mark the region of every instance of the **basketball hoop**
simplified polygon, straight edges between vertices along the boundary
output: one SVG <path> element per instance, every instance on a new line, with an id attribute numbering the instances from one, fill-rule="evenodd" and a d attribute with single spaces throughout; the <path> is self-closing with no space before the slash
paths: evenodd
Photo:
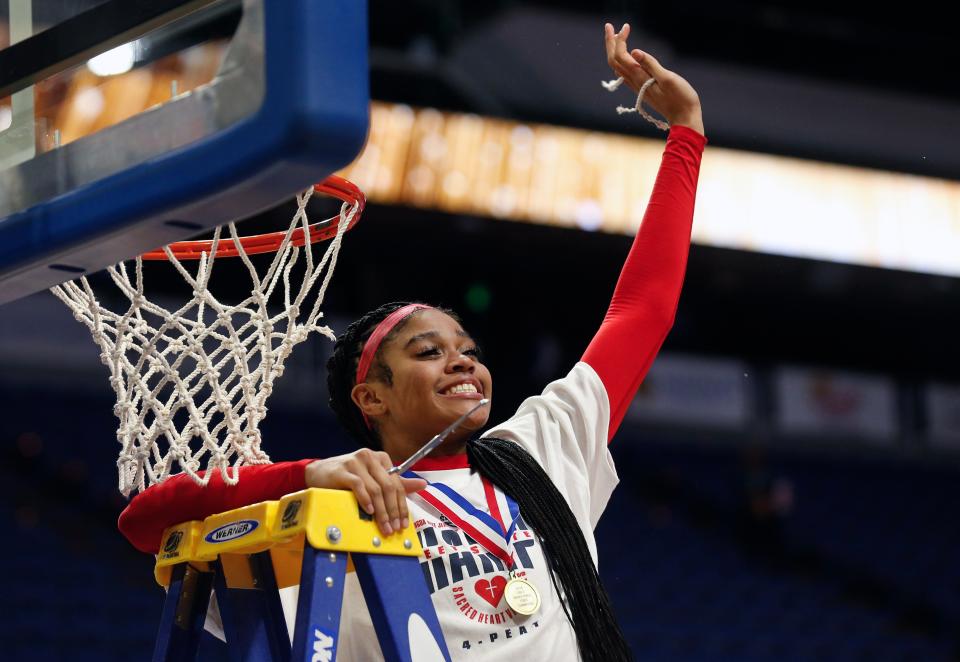
<path id="1" fill-rule="evenodd" d="M 320 308 L 333 273 L 344 234 L 358 222 L 365 205 L 365 195 L 350 181 L 333 176 L 297 195 L 297 211 L 286 231 L 240 237 L 234 223 L 227 223 L 228 237 L 222 237 L 223 226 L 216 229 L 211 240 L 177 242 L 134 258 L 133 279 L 124 262 L 107 268 L 108 275 L 130 304 L 124 312 L 114 312 L 100 304 L 85 276 L 51 289 L 90 330 L 101 351 L 101 360 L 110 370 L 110 383 L 117 396 L 119 489 L 125 496 L 168 478 L 177 467 L 204 486 L 217 469 L 229 485 L 238 482 L 238 466 L 271 462 L 261 447 L 259 424 L 266 414 L 266 401 L 294 346 L 316 331 L 335 341 L 331 328 L 317 324 L 323 315 Z M 143 260 L 168 260 L 192 289 L 192 299 L 171 311 L 144 296 Z M 234 306 L 221 302 L 208 288 L 216 258 L 240 257 L 253 284 L 250 295 Z M 343 201 L 338 215 L 311 225 L 305 207 L 315 192 Z M 259 276 L 249 255 L 275 253 L 263 277 Z M 291 273 L 303 253 L 303 282 L 291 285 Z M 314 260 L 314 243 L 331 240 L 319 261 Z M 283 308 L 273 315 L 268 311 L 270 302 Z M 319 281 L 312 306 L 306 301 Z M 197 262 L 195 274 L 183 262 Z"/>
<path id="2" fill-rule="evenodd" d="M 365 206 L 365 196 L 355 184 L 341 177 L 330 175 L 327 179 L 313 187 L 313 191 L 336 198 L 357 209 L 357 213 L 350 222 L 349 230 L 357 223 Z M 302 228 L 295 228 L 289 240 L 293 246 L 303 246 L 307 236 L 312 244 L 336 237 L 340 219 L 338 215 L 311 225 L 307 234 Z M 259 254 L 278 251 L 288 233 L 283 231 L 239 238 L 240 244 L 247 255 Z M 176 242 L 166 246 L 175 257 L 181 260 L 198 260 L 205 253 L 209 255 L 213 247 L 214 240 Z M 217 246 L 215 257 L 238 257 L 240 253 L 232 242 Z M 167 260 L 168 256 L 165 249 L 158 249 L 141 255 L 143 260 Z"/>

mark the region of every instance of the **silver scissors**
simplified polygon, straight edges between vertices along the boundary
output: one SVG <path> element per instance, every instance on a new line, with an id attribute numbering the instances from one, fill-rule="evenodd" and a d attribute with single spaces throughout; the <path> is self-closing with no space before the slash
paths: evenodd
<path id="1" fill-rule="evenodd" d="M 482 407 L 489 404 L 489 399 L 483 398 L 475 406 L 430 440 L 422 447 L 400 465 L 395 466 L 388 470 L 388 474 L 401 474 L 406 472 L 418 461 L 424 457 L 437 447 L 450 434 L 454 431 L 471 415 Z"/>

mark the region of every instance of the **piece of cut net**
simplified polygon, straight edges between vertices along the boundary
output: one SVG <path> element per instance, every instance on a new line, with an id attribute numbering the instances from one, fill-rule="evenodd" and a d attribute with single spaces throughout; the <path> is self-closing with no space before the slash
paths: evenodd
<path id="1" fill-rule="evenodd" d="M 620 114 L 636 112 L 659 129 L 663 131 L 669 131 L 670 127 L 668 123 L 653 117 L 647 113 L 643 107 L 643 99 L 646 92 L 657 81 L 653 78 L 650 78 L 640 87 L 634 107 L 630 108 L 618 105 L 615 111 Z M 623 84 L 625 80 L 622 76 L 616 79 L 609 81 L 601 81 L 601 85 L 609 92 L 614 92 Z"/>
<path id="2" fill-rule="evenodd" d="M 133 260 L 133 279 L 123 261 L 106 271 L 130 304 L 123 313 L 113 312 L 100 304 L 85 276 L 51 289 L 90 330 L 101 351 L 101 361 L 110 369 L 110 384 L 118 397 L 114 411 L 119 420 L 117 435 L 121 448 L 118 460 L 119 490 L 126 496 L 162 481 L 181 470 L 202 486 L 206 484 L 217 469 L 227 484 L 237 483 L 241 465 L 271 463 L 261 446 L 259 425 L 267 413 L 266 402 L 292 348 L 316 331 L 335 341 L 333 330 L 317 324 L 324 314 L 319 310 L 336 263 L 344 234 L 360 208 L 346 203 L 340 208 L 338 229 L 319 261 L 315 259 L 306 209 L 313 188 L 297 195 L 297 212 L 264 276 L 260 277 L 241 243 L 234 223 L 227 224 L 229 238 L 221 238 L 222 227 L 215 230 L 210 253 L 204 253 L 192 274 L 167 246 L 163 248 L 168 258 L 193 290 L 193 297 L 178 310 L 168 310 L 145 297 L 142 258 Z M 222 303 L 208 288 L 220 242 L 232 241 L 253 282 L 250 296 L 233 306 Z M 304 260 L 302 283 L 292 284 L 291 271 L 300 259 Z M 302 247 L 294 246 L 290 236 L 299 225 L 307 242 Z M 271 316 L 268 302 L 283 309 Z M 312 305 L 306 301 L 319 282 Z"/>

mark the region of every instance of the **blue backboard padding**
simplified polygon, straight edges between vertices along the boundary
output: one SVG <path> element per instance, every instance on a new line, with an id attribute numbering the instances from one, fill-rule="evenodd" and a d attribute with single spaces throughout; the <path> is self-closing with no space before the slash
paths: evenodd
<path id="1" fill-rule="evenodd" d="M 352 161 L 363 146 L 369 122 L 366 3 L 361 0 L 264 0 L 264 20 L 266 84 L 264 102 L 257 112 L 223 131 L 0 220 L 0 304 L 36 292 L 79 275 L 50 268 L 50 264 L 77 265 L 90 272 L 199 232 L 165 223 L 173 220 L 209 228 L 251 215 L 277 203 Z"/>

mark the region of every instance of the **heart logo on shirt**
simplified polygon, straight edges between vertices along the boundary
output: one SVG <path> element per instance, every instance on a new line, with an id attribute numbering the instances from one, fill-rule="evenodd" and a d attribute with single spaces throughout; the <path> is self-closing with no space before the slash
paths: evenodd
<path id="1" fill-rule="evenodd" d="M 495 607 L 500 603 L 507 581 L 503 576 L 494 576 L 491 580 L 483 579 L 476 582 L 474 588 L 476 593 L 483 599 Z"/>

